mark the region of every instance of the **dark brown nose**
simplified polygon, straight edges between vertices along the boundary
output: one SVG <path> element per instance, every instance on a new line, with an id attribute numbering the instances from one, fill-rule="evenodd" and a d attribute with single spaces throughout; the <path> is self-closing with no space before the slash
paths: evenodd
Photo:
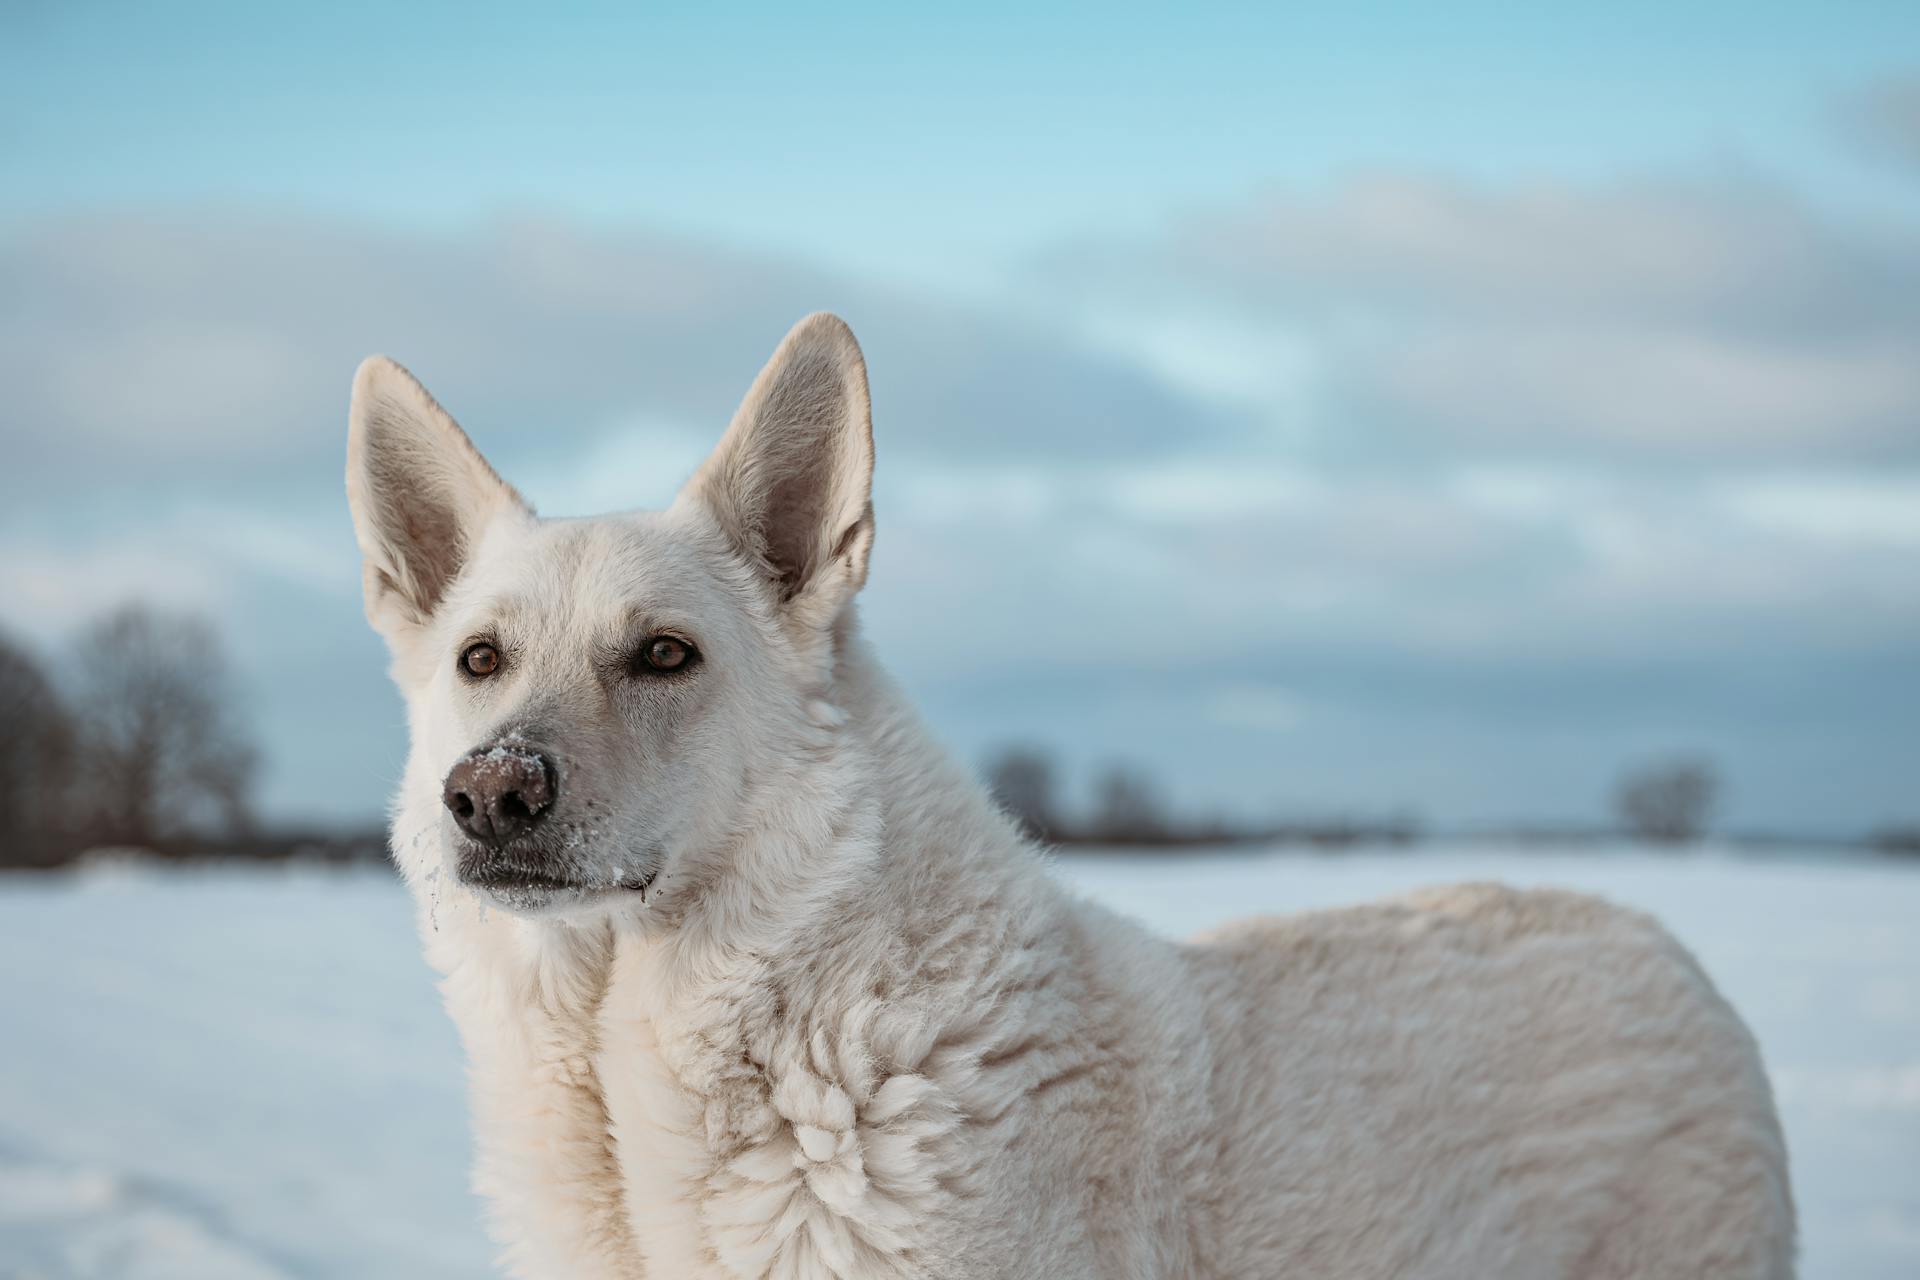
<path id="1" fill-rule="evenodd" d="M 558 782 L 551 764 L 545 756 L 522 747 L 495 746 L 471 752 L 452 767 L 443 785 L 443 801 L 461 829 L 476 840 L 499 849 L 538 825 L 558 796 Z"/>

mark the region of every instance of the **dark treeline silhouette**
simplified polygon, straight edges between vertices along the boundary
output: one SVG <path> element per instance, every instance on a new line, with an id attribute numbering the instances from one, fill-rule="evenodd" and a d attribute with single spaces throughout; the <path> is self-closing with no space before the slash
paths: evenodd
<path id="1" fill-rule="evenodd" d="M 1110 764 L 1093 776 L 1091 806 L 1076 814 L 1060 798 L 1062 772 L 1046 749 L 1027 744 L 1003 748 L 988 757 L 982 775 L 996 802 L 1034 838 L 1050 845 L 1154 848 L 1243 844 L 1289 844 L 1335 849 L 1358 845 L 1405 845 L 1437 838 L 1415 818 L 1394 810 L 1375 817 L 1300 817 L 1252 821 L 1181 814 L 1167 806 L 1151 776 L 1135 764 Z M 1450 830 L 1444 838 L 1544 850 L 1616 845 L 1623 841 L 1679 849 L 1706 837 L 1721 791 L 1718 771 L 1704 757 L 1678 756 L 1630 766 L 1609 794 L 1615 821 L 1586 824 L 1513 822 Z M 1891 824 L 1864 836 L 1738 831 L 1718 832 L 1720 842 L 1757 851 L 1823 846 L 1864 848 L 1895 855 L 1920 855 L 1920 824 Z"/>
<path id="2" fill-rule="evenodd" d="M 1150 775 L 1137 765 L 1121 762 L 1106 764 L 1093 778 L 1091 808 L 1076 817 L 1059 798 L 1060 773 L 1048 751 L 1029 745 L 1004 748 L 987 759 L 982 776 L 997 803 L 1034 838 L 1048 844 L 1148 848 L 1281 842 L 1329 847 L 1384 843 L 1405 844 L 1420 838 L 1421 828 L 1413 818 L 1397 814 L 1381 818 L 1296 819 L 1250 822 L 1221 817 L 1180 814 L 1168 806 Z"/>
<path id="3" fill-rule="evenodd" d="M 250 796 L 259 754 L 238 718 L 224 651 L 214 627 L 203 618 L 131 604 L 118 608 L 82 629 L 66 647 L 60 667 L 45 666 L 19 644 L 0 637 L 0 789 L 0 811 L 10 815 L 0 833 L 0 865 L 51 866 L 101 847 L 130 847 L 166 855 L 198 854 L 216 845 L 248 839 L 254 827 Z"/>

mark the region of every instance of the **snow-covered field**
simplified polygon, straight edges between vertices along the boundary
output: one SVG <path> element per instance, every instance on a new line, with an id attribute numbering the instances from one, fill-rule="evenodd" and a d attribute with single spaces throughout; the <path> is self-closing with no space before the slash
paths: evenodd
<path id="1" fill-rule="evenodd" d="M 417 954 L 404 893 L 381 868 L 180 871 L 116 870 L 62 879 L 0 878 L 0 1277 L 103 1277 L 180 1280 L 297 1277 L 425 1280 L 490 1274 L 488 1249 L 466 1183 L 460 1052 Z M 1583 887 L 1657 912 L 1691 945 L 1757 1030 L 1777 1085 L 1795 1163 L 1807 1280 L 1911 1280 L 1920 1274 L 1920 867 L 1862 860 L 1745 861 L 1709 853 L 1676 858 L 1631 853 L 1528 856 L 1441 849 L 1322 857 L 1303 854 L 1067 859 L 1060 874 L 1089 893 L 1178 935 L 1239 914 L 1341 903 L 1434 881 L 1482 877 Z"/>

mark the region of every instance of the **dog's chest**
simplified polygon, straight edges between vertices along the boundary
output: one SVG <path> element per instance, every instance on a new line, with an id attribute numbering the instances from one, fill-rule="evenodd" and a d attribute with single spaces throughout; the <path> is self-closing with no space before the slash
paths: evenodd
<path id="1" fill-rule="evenodd" d="M 692 998 L 660 1000 L 641 964 L 617 964 L 599 1023 L 598 1074 L 636 1241 L 654 1272 L 679 1276 L 823 1275 L 889 1277 L 918 1275 L 936 1248 L 926 1233 L 936 1222 L 958 1109 L 934 1077 L 923 1037 L 903 1037 L 877 1006 L 811 1009 L 804 1027 L 770 1016 L 750 984 L 719 985 Z M 916 1055 L 913 1070 L 902 1069 L 901 1051 Z"/>

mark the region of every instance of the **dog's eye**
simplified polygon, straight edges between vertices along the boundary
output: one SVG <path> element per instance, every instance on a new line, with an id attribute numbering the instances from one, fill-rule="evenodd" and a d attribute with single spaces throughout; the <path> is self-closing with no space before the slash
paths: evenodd
<path id="1" fill-rule="evenodd" d="M 684 668 L 695 656 L 694 651 L 689 644 L 670 636 L 654 636 L 643 642 L 638 655 L 639 661 L 636 665 L 643 671 L 660 672 L 671 672 Z"/>
<path id="2" fill-rule="evenodd" d="M 501 657 L 497 649 L 489 643 L 481 642 L 470 646 L 461 654 L 460 664 L 463 671 L 471 677 L 485 678 L 495 673 L 500 665 Z"/>

